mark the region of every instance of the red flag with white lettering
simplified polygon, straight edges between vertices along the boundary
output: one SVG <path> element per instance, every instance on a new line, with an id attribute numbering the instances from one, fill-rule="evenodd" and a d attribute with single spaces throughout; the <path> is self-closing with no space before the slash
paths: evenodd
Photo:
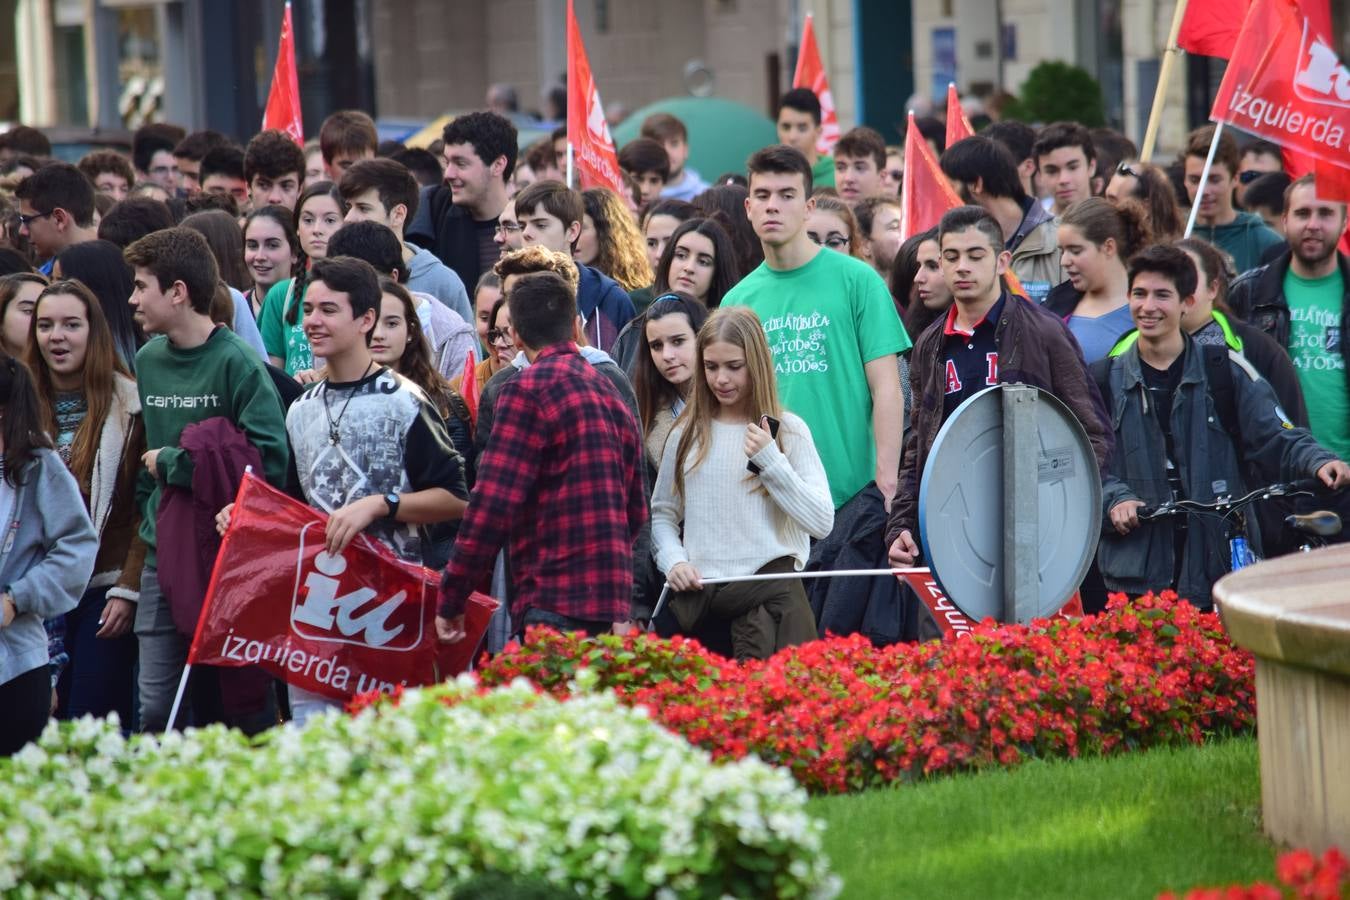
<path id="1" fill-rule="evenodd" d="M 963 612 L 947 597 L 930 570 L 924 569 L 896 575 L 898 579 L 909 585 L 931 615 L 940 632 L 943 640 L 951 640 L 969 636 L 977 622 Z M 1078 619 L 1083 617 L 1084 613 L 1080 592 L 1075 592 L 1059 611 L 1048 618 Z"/>
<path id="2" fill-rule="evenodd" d="M 188 657 L 188 663 L 227 666 L 256 665 L 297 686 L 343 700 L 362 692 L 428 684 L 465 670 L 481 642 L 497 603 L 480 593 L 471 596 L 466 615 L 466 638 L 453 645 L 439 645 L 434 628 L 439 577 L 428 569 L 399 560 L 384 546 L 359 535 L 341 554 L 329 555 L 323 547 L 327 516 L 296 501 L 250 474 L 244 477 L 216 563 Z"/>
<path id="3" fill-rule="evenodd" d="M 1281 145 L 1338 166 L 1345 161 L 1350 131 L 1350 73 L 1338 59 L 1319 15 L 1304 17 L 1296 0 L 1255 0 L 1248 11 L 1211 112 L 1211 118 L 1261 136 Z"/>
<path id="4" fill-rule="evenodd" d="M 592 74 L 574 11 L 573 0 L 568 0 L 567 41 L 567 77 L 568 91 L 567 114 L 567 137 L 572 148 L 578 183 L 582 189 L 594 187 L 609 187 L 621 196 L 626 193 L 600 95 Z"/>
<path id="5" fill-rule="evenodd" d="M 821 134 L 816 145 L 817 152 L 823 155 L 829 154 L 840 137 L 840 130 L 836 110 L 823 61 L 814 31 L 812 14 L 806 13 L 797 62 L 793 79 L 793 88 L 807 88 L 815 94 L 821 105 Z"/>
<path id="6" fill-rule="evenodd" d="M 295 50 L 291 5 L 288 1 L 285 6 L 278 52 L 262 125 L 263 130 L 272 129 L 283 131 L 298 144 L 304 145 L 303 129 Z"/>
<path id="7" fill-rule="evenodd" d="M 946 131 L 945 146 L 949 147 L 958 141 L 976 134 L 973 127 L 962 109 L 958 92 L 955 83 L 949 83 L 948 87 L 946 113 Z"/>

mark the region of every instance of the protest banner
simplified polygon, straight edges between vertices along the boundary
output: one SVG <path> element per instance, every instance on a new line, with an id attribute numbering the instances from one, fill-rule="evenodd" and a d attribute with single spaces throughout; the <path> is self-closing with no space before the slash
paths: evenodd
<path id="1" fill-rule="evenodd" d="M 816 145 L 817 152 L 823 156 L 831 153 L 840 136 L 840 129 L 835 105 L 815 33 L 812 14 L 806 13 L 801 42 L 792 84 L 793 88 L 807 88 L 815 94 L 821 105 L 821 134 Z"/>
<path id="2" fill-rule="evenodd" d="M 304 145 L 303 127 L 296 61 L 291 5 L 288 1 L 285 6 L 277 56 L 262 125 L 263 129 L 276 129 L 285 132 L 298 144 Z"/>
<path id="3" fill-rule="evenodd" d="M 439 576 L 425 568 L 397 559 L 385 546 L 360 535 L 340 554 L 327 554 L 324 545 L 327 516 L 248 475 L 244 476 L 216 563 L 188 657 L 188 665 L 258 666 L 294 685 L 342 700 L 367 691 L 429 684 L 466 670 L 484 635 L 497 601 L 477 593 L 472 596 L 466 614 L 466 638 L 455 644 L 439 645 L 434 628 Z"/>
<path id="4" fill-rule="evenodd" d="M 626 191 L 598 88 L 593 77 L 575 14 L 573 0 L 568 0 L 567 17 L 567 131 L 568 153 L 566 178 L 568 185 L 585 189 L 593 187 L 607 187 L 622 196 Z"/>
<path id="5" fill-rule="evenodd" d="M 945 594 L 929 569 L 913 569 L 896 573 L 898 578 L 909 585 L 929 612 L 941 633 L 942 639 L 947 640 L 968 636 L 976 623 L 956 606 Z M 1075 619 L 1084 616 L 1080 593 L 1076 592 L 1052 618 Z"/>

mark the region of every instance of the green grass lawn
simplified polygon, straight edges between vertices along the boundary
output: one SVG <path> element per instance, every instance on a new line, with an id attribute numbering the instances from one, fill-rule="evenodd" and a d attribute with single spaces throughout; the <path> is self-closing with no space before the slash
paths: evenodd
<path id="1" fill-rule="evenodd" d="M 1107 759 L 1029 763 L 1020 767 L 847 796 L 813 798 L 811 812 L 827 820 L 826 850 L 849 898 L 1151 898 L 1163 890 L 1273 879 L 1275 848 L 1261 835 L 1258 755 L 1254 738 L 1230 739 L 1204 747 L 1134 753 Z"/>

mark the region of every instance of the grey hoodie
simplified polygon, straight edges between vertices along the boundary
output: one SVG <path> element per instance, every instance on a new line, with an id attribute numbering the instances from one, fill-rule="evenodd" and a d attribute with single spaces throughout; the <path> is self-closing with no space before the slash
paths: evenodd
<path id="1" fill-rule="evenodd" d="M 18 613 L 8 628 L 0 629 L 0 685 L 48 663 L 48 639 L 42 621 L 74 610 L 92 575 L 99 541 L 75 480 L 55 450 L 39 449 L 24 472 L 24 483 L 12 490 L 8 484 L 0 485 L 0 497 L 12 492 L 14 500 L 0 499 L 0 585 L 12 595 Z"/>
<path id="2" fill-rule="evenodd" d="M 445 265 L 431 252 L 411 244 L 405 244 L 414 254 L 409 264 L 409 274 L 405 287 L 411 292 L 420 292 L 430 295 L 455 312 L 466 322 L 474 322 L 473 310 L 464 283 L 456 273 Z"/>

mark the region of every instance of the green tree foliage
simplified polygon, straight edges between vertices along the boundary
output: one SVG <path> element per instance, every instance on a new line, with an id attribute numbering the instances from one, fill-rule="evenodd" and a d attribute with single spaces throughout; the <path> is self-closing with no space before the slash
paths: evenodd
<path id="1" fill-rule="evenodd" d="M 1088 127 L 1105 125 L 1104 103 L 1100 85 L 1085 69 L 1059 61 L 1045 61 L 1034 67 L 1021 88 L 1020 95 L 1005 107 L 1005 117 L 1032 123 L 1047 123 L 1064 120 L 1076 121 Z"/>

